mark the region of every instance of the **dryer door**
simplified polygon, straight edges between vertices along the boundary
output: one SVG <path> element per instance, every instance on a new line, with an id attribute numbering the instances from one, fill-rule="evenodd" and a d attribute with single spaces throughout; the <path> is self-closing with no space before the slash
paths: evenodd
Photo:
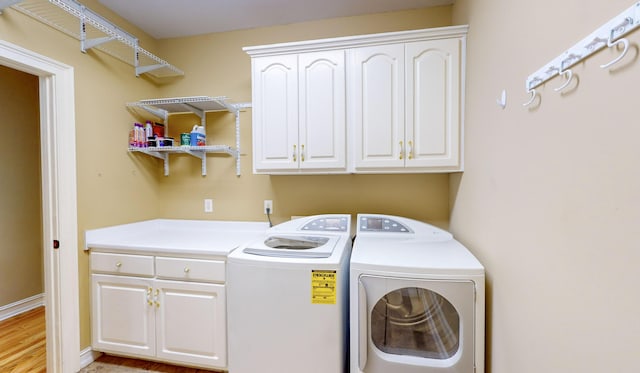
<path id="1" fill-rule="evenodd" d="M 360 370 L 367 373 L 400 372 L 404 373 L 447 372 L 465 373 L 474 371 L 474 320 L 475 286 L 472 281 L 410 279 L 368 275 L 362 275 L 359 279 L 359 364 Z"/>

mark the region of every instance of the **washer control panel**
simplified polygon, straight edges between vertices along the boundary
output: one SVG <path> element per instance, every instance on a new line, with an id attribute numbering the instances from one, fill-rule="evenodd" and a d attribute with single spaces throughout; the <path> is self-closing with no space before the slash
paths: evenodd
<path id="1" fill-rule="evenodd" d="M 305 231 L 320 231 L 343 232 L 348 232 L 349 219 L 346 217 L 336 216 L 334 217 L 323 217 L 312 220 L 304 225 L 300 230 Z"/>
<path id="2" fill-rule="evenodd" d="M 360 216 L 359 227 L 359 231 L 364 232 L 383 232 L 406 233 L 413 233 L 411 229 L 396 220 L 389 218 L 377 216 L 368 216 Z"/>

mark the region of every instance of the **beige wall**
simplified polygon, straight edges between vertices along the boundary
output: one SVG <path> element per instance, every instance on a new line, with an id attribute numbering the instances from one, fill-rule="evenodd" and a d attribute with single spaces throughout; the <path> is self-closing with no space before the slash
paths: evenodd
<path id="1" fill-rule="evenodd" d="M 530 110 L 520 105 L 528 100 L 524 87 L 526 77 L 633 4 L 629 0 L 589 1 L 457 0 L 454 10 L 454 24 L 470 24 L 468 44 L 465 173 L 451 176 L 451 228 L 454 234 L 474 251 L 486 267 L 488 279 L 488 373 L 637 372 L 640 328 L 638 317 L 640 302 L 636 286 L 640 281 L 640 242 L 637 234 L 640 221 L 640 130 L 637 111 L 637 85 L 640 75 L 637 57 L 640 35 L 637 31 L 628 37 L 634 46 L 625 61 L 609 72 L 598 67 L 616 56 L 615 52 L 606 49 L 575 67 L 579 85 L 560 94 L 553 91 L 563 80 L 554 79 L 541 88 L 542 104 Z M 504 111 L 494 103 L 503 88 L 508 91 L 508 106 Z"/>
<path id="2" fill-rule="evenodd" d="M 401 175 L 281 176 L 253 175 L 251 160 L 251 109 L 241 114 L 242 176 L 235 177 L 235 163 L 231 157 L 208 157 L 208 176 L 202 177 L 199 172 L 200 164 L 197 159 L 186 157 L 175 157 L 170 161 L 171 177 L 161 179 L 160 190 L 164 217 L 211 219 L 231 219 L 264 220 L 263 199 L 274 200 L 274 223 L 287 220 L 292 216 L 335 212 L 340 213 L 375 212 L 405 215 L 446 225 L 448 218 L 448 176 L 443 174 L 431 175 Z M 248 46 L 351 35 L 445 26 L 451 25 L 451 7 L 437 7 L 428 9 L 344 18 L 274 27 L 165 40 L 160 43 L 167 59 L 184 69 L 186 73 L 183 79 L 162 88 L 162 96 L 198 95 L 227 96 L 235 102 L 251 102 L 251 71 L 250 58 L 241 48 Z M 208 143 L 234 145 L 234 117 L 230 114 L 209 114 Z M 188 130 L 199 119 L 193 115 L 170 120 L 169 126 L 176 136 L 179 132 Z M 210 214 L 203 213 L 203 198 L 214 198 L 214 212 Z"/>
<path id="3" fill-rule="evenodd" d="M 78 41 L 28 17 L 10 8 L 0 16 L 0 34 L 2 39 L 74 67 L 76 113 L 78 208 L 78 247 L 82 249 L 84 230 L 99 227 L 157 217 L 159 213 L 157 187 L 160 177 L 153 161 L 129 155 L 125 148 L 131 117 L 123 105 L 127 102 L 154 95 L 160 88 L 146 77 L 136 78 L 132 67 L 98 51 L 90 51 L 86 54 L 81 53 Z M 81 348 L 90 345 L 88 255 L 81 251 L 79 256 L 81 338 Z M 5 142 L 15 143 L 10 131 L 5 130 Z M 3 216 L 1 220 L 2 226 L 11 220 Z M 153 50 L 155 45 L 142 43 L 144 47 Z M 12 133 L 16 123 L 10 123 Z M 92 8 L 91 1 L 84 2 Z"/>
<path id="4" fill-rule="evenodd" d="M 274 177 L 251 175 L 251 110 L 242 113 L 242 176 L 235 177 L 235 162 L 228 156 L 208 156 L 208 176 L 201 177 L 199 160 L 186 156 L 176 156 L 171 159 L 171 175 L 164 178 L 160 161 L 138 154 L 129 154 L 125 149 L 128 130 L 135 118 L 125 109 L 125 103 L 147 98 L 201 95 L 225 95 L 237 102 L 251 101 L 250 59 L 240 48 L 251 45 L 451 25 L 451 8 L 447 7 L 355 17 L 185 38 L 155 41 L 124 22 L 93 0 L 82 2 L 142 38 L 141 45 L 185 71 L 185 77 L 158 82 L 144 77 L 134 78 L 133 68 L 97 51 L 82 54 L 77 41 L 8 8 L 0 17 L 0 33 L 3 39 L 72 66 L 75 70 L 76 129 L 77 143 L 79 247 L 82 251 L 84 230 L 158 217 L 198 219 L 263 220 L 262 199 L 274 200 L 274 222 L 280 222 L 294 215 L 334 212 L 353 213 L 364 211 L 405 215 L 446 225 L 448 218 L 448 196 L 449 180 L 447 175 L 406 175 L 386 176 L 364 175 Z M 87 254 L 81 251 L 79 256 L 81 348 L 90 346 L 89 278 Z M 233 115 L 214 113 L 209 115 L 208 137 L 225 144 L 235 144 Z M 183 116 L 170 121 L 171 130 L 178 133 L 198 122 L 195 117 Z M 204 198 L 214 198 L 214 214 L 203 214 L 201 204 Z"/>
<path id="5" fill-rule="evenodd" d="M 41 225 L 40 144 L 38 85 L 38 78 L 22 72 L 0 66 L 0 125 L 3 135 L 3 143 L 0 147 L 0 240 L 0 306 L 7 305 L 43 293 L 43 259 Z"/>
<path id="6" fill-rule="evenodd" d="M 369 211 L 391 213 L 447 223 L 451 207 L 451 229 L 486 265 L 488 281 L 487 365 L 491 373 L 635 371 L 640 323 L 636 322 L 640 301 L 632 284 L 640 281 L 640 252 L 636 235 L 640 214 L 638 163 L 640 130 L 635 115 L 635 87 L 638 80 L 637 48 L 632 49 L 628 64 L 608 73 L 597 66 L 616 55 L 606 49 L 575 68 L 580 79 L 577 88 L 561 95 L 551 89 L 561 83 L 557 78 L 544 86 L 541 106 L 530 111 L 519 105 L 527 99 L 523 86 L 527 76 L 628 6 L 629 1 L 562 1 L 457 0 L 452 12 L 447 8 L 376 15 L 160 41 L 144 38 L 143 45 L 186 71 L 186 76 L 159 86 L 145 78 L 134 79 L 132 68 L 99 53 L 80 54 L 78 42 L 9 9 L 0 18 L 1 38 L 75 67 L 78 170 L 79 230 L 157 217 L 261 220 L 262 199 L 273 199 L 277 222 L 296 214 Z M 470 27 L 468 50 L 465 173 L 451 175 L 256 176 L 251 174 L 250 110 L 242 114 L 243 169 L 240 178 L 235 176 L 231 157 L 209 157 L 209 176 L 201 177 L 197 160 L 179 156 L 171 160 L 171 177 L 161 177 L 161 165 L 156 160 L 126 153 L 124 143 L 132 118 L 124 109 L 125 102 L 146 98 L 186 95 L 227 95 L 237 101 L 250 101 L 250 61 L 240 47 L 268 43 L 468 23 Z M 87 259 L 80 253 L 81 347 L 90 345 Z M 211 114 L 209 134 L 228 144 L 233 139 L 232 116 Z M 508 107 L 503 111 L 494 103 L 502 88 L 508 91 Z M 202 198 L 214 198 L 214 214 L 202 214 Z M 194 118 L 184 118 L 171 129 L 192 126 Z M 109 16 L 94 0 L 86 4 Z M 637 32 L 629 37 L 636 46 L 640 40 Z"/>

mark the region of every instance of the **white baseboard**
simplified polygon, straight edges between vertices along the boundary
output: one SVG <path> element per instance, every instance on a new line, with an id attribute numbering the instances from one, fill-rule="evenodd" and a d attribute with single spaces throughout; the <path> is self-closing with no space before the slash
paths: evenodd
<path id="1" fill-rule="evenodd" d="M 0 307 L 0 321 L 4 320 L 44 305 L 44 293 L 43 293 Z"/>
<path id="2" fill-rule="evenodd" d="M 100 357 L 103 354 L 100 352 L 93 351 L 91 347 L 87 347 L 87 348 L 81 351 L 80 354 L 80 369 L 84 368 Z"/>

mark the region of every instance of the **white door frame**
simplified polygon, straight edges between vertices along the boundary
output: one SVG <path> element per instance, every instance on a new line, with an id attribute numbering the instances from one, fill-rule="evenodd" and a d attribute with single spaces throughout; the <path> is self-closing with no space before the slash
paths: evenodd
<path id="1" fill-rule="evenodd" d="M 42 180 L 42 201 L 44 264 L 44 280 L 46 319 L 47 372 L 58 373 L 71 373 L 80 370 L 78 263 L 78 251 L 75 134 L 74 89 L 74 71 L 71 67 L 13 44 L 0 40 L 0 64 L 18 70 L 35 75 L 39 77 Z M 54 239 L 60 242 L 59 249 L 53 249 Z"/>

